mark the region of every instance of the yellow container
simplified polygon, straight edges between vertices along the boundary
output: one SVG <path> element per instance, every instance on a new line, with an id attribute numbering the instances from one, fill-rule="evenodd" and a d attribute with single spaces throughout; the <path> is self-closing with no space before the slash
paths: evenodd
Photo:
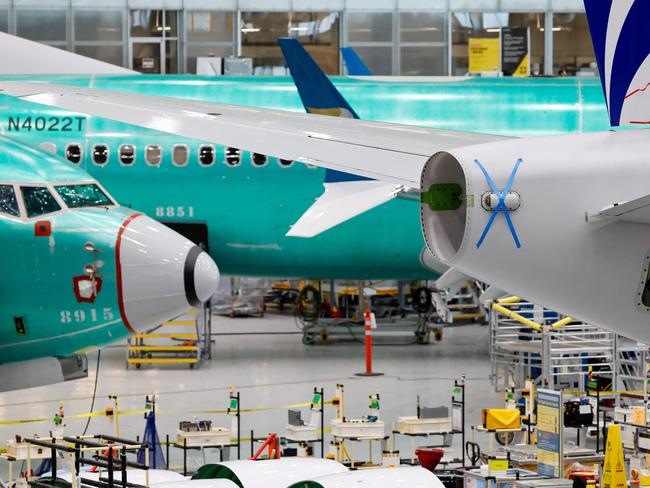
<path id="1" fill-rule="evenodd" d="M 490 430 L 505 429 L 519 429 L 521 426 L 521 422 L 520 411 L 517 409 L 482 409 L 482 419 L 483 427 Z"/>

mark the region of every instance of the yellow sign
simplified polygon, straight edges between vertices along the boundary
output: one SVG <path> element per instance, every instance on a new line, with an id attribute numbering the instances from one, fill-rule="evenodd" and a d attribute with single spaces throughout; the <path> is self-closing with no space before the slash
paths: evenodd
<path id="1" fill-rule="evenodd" d="M 483 72 L 496 72 L 500 71 L 500 43 L 499 38 L 469 38 L 468 44 L 469 54 L 469 74 L 477 74 Z"/>
<path id="2" fill-rule="evenodd" d="M 620 425 L 612 425 L 608 427 L 606 451 L 602 479 L 602 488 L 627 488 L 627 478 L 625 468 L 625 462 L 623 452 L 623 448 L 620 431 Z"/>
<path id="3" fill-rule="evenodd" d="M 508 459 L 490 458 L 492 459 L 488 459 L 488 470 L 490 474 L 494 477 L 495 473 L 507 472 L 509 468 L 509 463 Z"/>
<path id="4" fill-rule="evenodd" d="M 513 76 L 518 77 L 525 77 L 530 76 L 529 67 L 529 54 L 526 54 L 524 58 L 522 60 L 518 67 L 513 74 Z"/>

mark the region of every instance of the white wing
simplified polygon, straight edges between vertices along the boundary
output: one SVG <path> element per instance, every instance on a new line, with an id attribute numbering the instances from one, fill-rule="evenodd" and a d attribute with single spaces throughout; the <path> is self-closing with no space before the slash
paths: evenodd
<path id="1" fill-rule="evenodd" d="M 0 92 L 29 101 L 136 125 L 147 128 L 284 159 L 317 165 L 413 188 L 419 188 L 421 168 L 434 153 L 458 147 L 501 140 L 502 137 L 348 119 L 169 98 L 45 84 L 13 82 L 0 82 Z"/>
<path id="2" fill-rule="evenodd" d="M 620 203 L 616 203 L 605 208 L 599 212 L 600 215 L 622 221 L 649 224 L 650 222 L 650 195 L 646 195 L 639 198 Z"/>

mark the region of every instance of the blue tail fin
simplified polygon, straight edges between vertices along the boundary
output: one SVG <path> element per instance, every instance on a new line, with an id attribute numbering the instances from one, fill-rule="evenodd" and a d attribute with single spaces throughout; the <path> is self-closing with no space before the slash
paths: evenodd
<path id="1" fill-rule="evenodd" d="M 650 2 L 646 0 L 584 0 L 587 15 L 598 66 L 612 126 L 627 124 L 650 124 L 650 50 Z"/>
<path id="2" fill-rule="evenodd" d="M 293 78 L 306 111 L 311 113 L 359 119 L 356 113 L 334 86 L 329 79 L 306 50 L 297 39 L 285 38 L 280 38 L 279 43 L 287 65 Z"/>
<path id="3" fill-rule="evenodd" d="M 315 61 L 298 40 L 289 38 L 280 38 L 278 41 L 289 69 L 299 93 L 302 102 L 307 112 L 317 114 L 359 119 L 358 115 L 336 88 Z M 334 170 L 326 169 L 325 183 L 363 180 L 367 178 Z"/>
<path id="4" fill-rule="evenodd" d="M 341 48 L 341 53 L 343 57 L 349 76 L 371 76 L 372 72 L 368 68 L 363 62 L 354 49 L 350 47 Z"/>

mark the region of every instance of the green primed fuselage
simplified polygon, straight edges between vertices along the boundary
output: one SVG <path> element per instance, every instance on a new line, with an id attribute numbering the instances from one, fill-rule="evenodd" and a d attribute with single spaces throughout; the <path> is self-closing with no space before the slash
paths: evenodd
<path id="1" fill-rule="evenodd" d="M 3 260 L 0 284 L 0 364 L 49 356 L 67 356 L 126 337 L 128 332 L 121 318 L 117 298 L 115 248 L 119 229 L 125 219 L 134 212 L 125 208 L 112 206 L 99 208 L 67 209 L 35 217 L 0 215 L 0 250 Z M 19 188 L 78 182 L 92 182 L 91 178 L 83 171 L 54 157 L 4 138 L 0 138 L 0 184 Z M 74 291 L 74 277 L 86 279 L 88 265 L 97 265 L 98 272 L 96 276 L 102 280 L 102 286 L 93 302 L 79 302 Z M 51 223 L 51 236 L 45 232 L 37 233 L 36 226 L 38 221 Z M 99 251 L 101 264 L 86 247 L 89 242 Z"/>
<path id="2" fill-rule="evenodd" d="M 74 143 L 82 145 L 82 167 L 100 181 L 123 205 L 133 206 L 162 221 L 207 223 L 210 253 L 224 274 L 295 277 L 378 279 L 384 278 L 417 279 L 435 278 L 438 274 L 421 263 L 424 248 L 417 201 L 396 199 L 311 239 L 285 237 L 286 232 L 323 191 L 324 171 L 299 164 L 284 167 L 273 157 L 264 166 L 254 166 L 251 154 L 242 154 L 240 164 L 234 168 L 225 163 L 226 148 L 215 147 L 216 161 L 210 166 L 199 165 L 198 156 L 200 142 L 101 119 L 73 115 L 57 110 L 1 96 L 2 115 L 0 125 L 4 134 L 34 146 L 52 142 L 58 155 L 65 155 L 66 144 Z M 363 119 L 513 136 L 533 136 L 609 129 L 609 124 L 599 79 L 471 79 L 440 82 L 384 81 L 335 78 L 335 85 Z M 192 76 L 135 76 L 113 77 L 43 77 L 38 80 L 104 89 L 299 111 L 304 111 L 291 78 L 208 78 Z M 153 167 L 145 162 L 145 147 L 158 144 L 162 149 L 162 161 Z M 172 163 L 173 146 L 186 144 L 190 157 L 183 167 Z M 135 161 L 125 166 L 118 161 L 119 149 L 124 143 L 135 146 Z M 92 161 L 91 152 L 98 143 L 109 148 L 108 162 L 100 166 Z"/>

